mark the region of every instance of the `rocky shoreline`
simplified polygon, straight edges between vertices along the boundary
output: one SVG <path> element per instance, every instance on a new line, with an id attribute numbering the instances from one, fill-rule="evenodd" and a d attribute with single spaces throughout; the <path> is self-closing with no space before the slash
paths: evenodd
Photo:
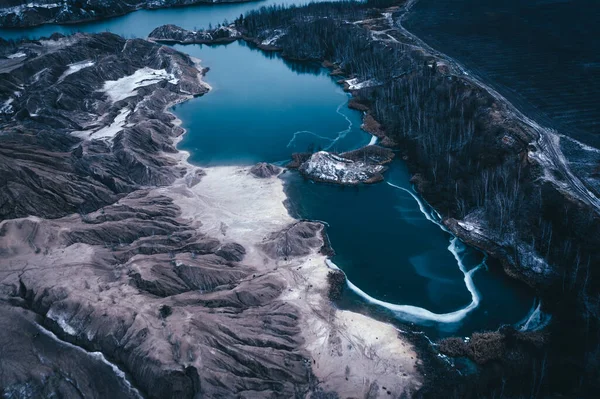
<path id="1" fill-rule="evenodd" d="M 207 92 L 210 88 L 202 82 L 199 61 L 164 46 L 137 39 L 129 40 L 108 34 L 61 36 L 1 48 L 0 71 L 5 82 L 0 99 L 7 106 L 2 118 L 0 173 L 3 182 L 0 230 L 0 246 L 2 253 L 0 307 L 3 312 L 22 312 L 29 333 L 16 339 L 14 329 L 2 329 L 0 339 L 17 346 L 0 373 L 0 385 L 16 392 L 28 391 L 32 396 L 69 395 L 73 385 L 95 387 L 91 380 L 106 381 L 115 389 L 112 396 L 166 398 L 202 396 L 282 396 L 336 394 L 343 396 L 362 392 L 377 397 L 415 393 L 421 385 L 419 362 L 412 346 L 392 326 L 353 312 L 337 309 L 329 299 L 330 286 L 321 224 L 292 219 L 284 205 L 285 196 L 279 170 L 264 164 L 254 168 L 222 167 L 200 169 L 186 162 L 187 155 L 174 147 L 184 132 L 176 118 L 166 110 L 173 104 Z M 49 351 L 54 344 L 61 352 L 71 345 L 91 354 L 97 353 L 113 365 L 108 369 L 92 357 L 75 358 L 78 368 L 89 372 L 64 376 L 61 357 Z M 127 383 L 110 382 L 112 369 L 124 373 Z M 43 364 L 17 354 L 31 351 L 45 357 Z M 54 334 L 53 343 L 38 340 L 38 330 Z"/>
<path id="2" fill-rule="evenodd" d="M 228 44 L 238 40 L 242 40 L 264 51 L 273 52 L 280 52 L 281 48 L 273 44 L 274 38 L 262 40 L 249 36 L 244 35 L 241 31 L 239 31 L 233 23 L 227 26 L 221 25 L 212 30 L 190 31 L 175 25 L 163 25 L 154 29 L 148 36 L 148 40 L 161 43 L 174 43 L 187 45 L 190 44 L 206 44 L 211 45 Z"/>

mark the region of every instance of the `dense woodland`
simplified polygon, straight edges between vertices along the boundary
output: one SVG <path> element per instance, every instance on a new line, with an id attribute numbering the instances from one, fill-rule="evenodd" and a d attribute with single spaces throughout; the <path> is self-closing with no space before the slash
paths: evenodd
<path id="1" fill-rule="evenodd" d="M 415 182 L 424 196 L 443 216 L 474 221 L 485 229 L 498 246 L 497 256 L 514 259 L 509 271 L 539 291 L 547 308 L 555 315 L 550 342 L 535 354 L 537 360 L 527 363 L 528 370 L 499 371 L 500 378 L 474 383 L 476 395 L 495 396 L 502 392 L 524 397 L 545 396 L 552 392 L 568 395 L 590 396 L 598 388 L 600 352 L 598 321 L 600 317 L 600 274 L 597 269 L 600 264 L 600 219 L 596 213 L 562 194 L 552 184 L 539 180 L 541 171 L 526 160 L 535 136 L 517 121 L 498 116 L 499 105 L 488 93 L 458 77 L 449 75 L 433 58 L 425 56 L 399 38 L 398 43 L 374 41 L 368 30 L 353 21 L 382 17 L 380 8 L 397 4 L 394 0 L 377 0 L 364 3 L 341 2 L 312 4 L 305 7 L 271 7 L 252 12 L 236 20 L 235 25 L 248 36 L 262 40 L 278 35 L 283 58 L 296 60 L 333 62 L 348 77 L 377 81 L 380 85 L 355 93 L 356 100 L 369 106 L 373 115 L 385 128 L 386 133 L 408 157 L 409 165 L 416 174 Z"/>

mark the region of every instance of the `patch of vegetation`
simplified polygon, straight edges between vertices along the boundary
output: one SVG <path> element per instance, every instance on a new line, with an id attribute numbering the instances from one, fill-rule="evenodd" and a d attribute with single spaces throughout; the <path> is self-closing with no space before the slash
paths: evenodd
<path id="1" fill-rule="evenodd" d="M 346 276 L 342 271 L 338 270 L 333 270 L 328 272 L 327 278 L 329 286 L 328 297 L 333 301 L 339 300 L 342 296 L 346 283 Z"/>
<path id="2" fill-rule="evenodd" d="M 161 307 L 159 309 L 159 313 L 161 318 L 165 319 L 171 315 L 172 313 L 172 309 L 170 306 L 166 305 L 161 305 Z"/>

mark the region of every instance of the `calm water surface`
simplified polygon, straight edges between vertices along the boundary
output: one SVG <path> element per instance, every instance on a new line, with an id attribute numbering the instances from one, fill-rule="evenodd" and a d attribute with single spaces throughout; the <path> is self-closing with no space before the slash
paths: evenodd
<path id="1" fill-rule="evenodd" d="M 371 137 L 360 129 L 361 114 L 347 108 L 348 95 L 319 67 L 286 62 L 277 56 L 270 56 L 240 43 L 226 46 L 174 46 L 179 49 L 201 59 L 203 65 L 211 68 L 204 79 L 214 88 L 210 93 L 177 106 L 175 110 L 188 132 L 179 146 L 191 153 L 190 161 L 205 166 L 231 164 L 249 165 L 258 161 L 281 162 L 289 159 L 291 153 L 312 148 L 327 148 L 343 151 L 357 148 L 368 143 Z M 427 218 L 422 211 L 409 184 L 409 174 L 402 161 L 394 161 L 386 175 L 387 183 L 352 188 L 311 183 L 292 171 L 284 178 L 293 213 L 298 217 L 325 221 L 329 224 L 328 233 L 336 255 L 333 260 L 365 294 L 390 304 L 410 305 L 438 314 L 454 312 L 467 307 L 472 301 L 472 293 L 468 290 L 454 253 L 448 250 L 453 237 Z M 480 302 L 478 307 L 455 322 L 442 324 L 433 317 L 416 318 L 390 312 L 401 319 L 413 321 L 425 326 L 431 334 L 462 333 L 467 334 L 475 329 L 494 329 L 504 323 L 512 324 L 521 320 L 530 309 L 533 299 L 523 287 L 500 274 L 490 272 L 483 264 L 483 253 L 459 244 L 459 258 L 466 271 L 479 267 L 472 275 Z"/>
<path id="2" fill-rule="evenodd" d="M 118 17 L 88 23 L 63 25 L 46 25 L 25 29 L 0 29 L 0 37 L 7 39 L 11 38 L 16 39 L 24 37 L 32 38 L 47 37 L 56 32 L 67 34 L 78 32 L 87 32 L 91 33 L 109 31 L 123 36 L 127 38 L 140 37 L 145 38 L 156 27 L 167 24 L 174 24 L 184 28 L 196 30 L 200 28 L 208 28 L 210 23 L 215 26 L 225 20 L 232 21 L 248 11 L 265 6 L 284 4 L 285 5 L 299 5 L 319 1 L 297 0 L 262 0 L 242 3 L 207 5 L 199 5 L 166 9 L 146 10 L 141 10 Z"/>
<path id="3" fill-rule="evenodd" d="M 252 164 L 260 161 L 275 162 L 288 160 L 291 153 L 321 148 L 341 151 L 357 148 L 368 143 L 372 137 L 361 130 L 361 114 L 347 108 L 348 95 L 327 75 L 327 71 L 317 66 L 286 63 L 278 57 L 254 50 L 239 42 L 224 46 L 174 46 L 179 50 L 201 59 L 203 66 L 208 66 L 210 70 L 205 79 L 213 88 L 210 94 L 176 106 L 176 112 L 190 133 L 184 137 L 180 147 L 191 152 L 191 161 L 205 165 L 240 164 Z"/>

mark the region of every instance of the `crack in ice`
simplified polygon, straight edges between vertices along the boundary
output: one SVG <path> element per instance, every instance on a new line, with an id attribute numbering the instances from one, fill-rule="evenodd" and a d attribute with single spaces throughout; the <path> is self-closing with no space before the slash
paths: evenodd
<path id="1" fill-rule="evenodd" d="M 347 278 L 347 285 L 350 289 L 370 303 L 383 307 L 394 312 L 400 317 L 406 320 L 418 323 L 421 322 L 455 323 L 462 321 L 470 312 L 478 307 L 481 299 L 478 291 L 473 280 L 474 273 L 481 269 L 486 267 L 487 254 L 482 261 L 482 262 L 470 270 L 464 265 L 462 254 L 466 247 L 455 235 L 450 240 L 448 250 L 453 254 L 458 266 L 464 277 L 463 280 L 467 289 L 471 295 L 471 302 L 466 306 L 453 312 L 438 314 L 424 308 L 410 305 L 400 305 L 382 301 L 371 296 L 359 288 Z M 416 194 L 409 190 L 389 182 L 387 183 L 391 186 L 404 191 L 410 194 L 417 203 L 421 212 L 429 221 L 434 223 L 444 231 L 449 233 L 447 228 L 432 216 L 433 209 L 429 213 L 425 203 Z M 331 260 L 327 259 L 326 261 L 329 267 L 333 269 L 340 270 Z"/>
<path id="2" fill-rule="evenodd" d="M 353 124 L 351 120 L 343 113 L 341 111 L 342 106 L 346 105 L 348 101 L 345 101 L 337 107 L 336 112 L 337 113 L 343 117 L 345 118 L 348 123 L 348 127 L 345 129 L 336 133 L 338 133 L 338 136 L 334 139 L 330 145 L 323 150 L 328 151 L 336 144 L 336 142 L 339 140 L 345 137 L 351 131 Z"/>
<path id="3" fill-rule="evenodd" d="M 304 134 L 311 135 L 320 139 L 325 140 L 332 142 L 322 150 L 328 151 L 341 139 L 345 138 L 352 129 L 353 125 L 352 121 L 348 117 L 348 116 L 341 112 L 341 108 L 349 102 L 346 100 L 339 105 L 336 109 L 336 113 L 342 116 L 348 123 L 348 127 L 340 131 L 336 132 L 337 136 L 338 137 L 332 138 L 320 135 L 311 131 L 305 130 L 294 132 L 292 137 L 288 143 L 286 147 L 289 148 L 294 144 L 298 136 Z M 370 145 L 375 144 L 378 138 L 374 137 L 369 144 Z"/>
<path id="4" fill-rule="evenodd" d="M 297 136 L 303 134 L 313 135 L 314 136 L 320 139 L 328 140 L 329 141 L 334 141 L 331 138 L 319 135 L 311 131 L 303 130 L 302 131 L 298 131 L 293 133 L 293 136 L 286 146 L 288 148 L 290 148 L 296 140 Z"/>

